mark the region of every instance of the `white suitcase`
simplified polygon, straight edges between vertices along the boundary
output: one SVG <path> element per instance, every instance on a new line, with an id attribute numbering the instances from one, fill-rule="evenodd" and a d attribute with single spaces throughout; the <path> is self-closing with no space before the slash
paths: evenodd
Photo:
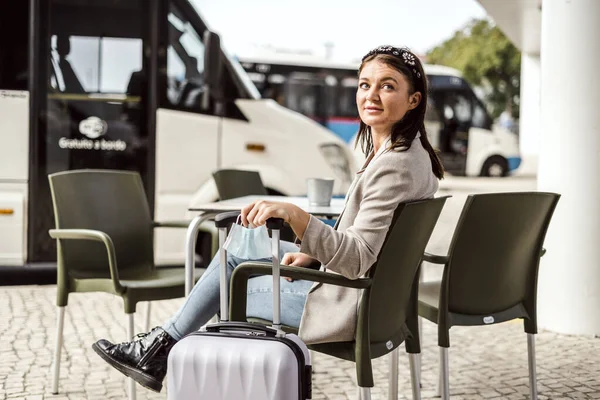
<path id="1" fill-rule="evenodd" d="M 205 329 L 186 336 L 173 347 L 168 357 L 167 386 L 168 400 L 196 400 L 200 399 L 221 400 L 302 400 L 311 398 L 311 380 L 312 374 L 309 349 L 296 335 L 284 334 L 280 329 L 279 252 L 279 236 L 282 220 L 268 220 L 268 226 L 272 231 L 274 314 L 273 327 L 241 322 L 227 322 L 227 312 L 221 314 L 221 323 L 209 325 Z M 239 212 L 219 214 L 215 219 L 219 234 L 221 254 L 221 310 L 228 310 L 228 304 L 225 269 L 227 256 L 223 246 L 227 233 L 227 225 L 236 219 Z"/>

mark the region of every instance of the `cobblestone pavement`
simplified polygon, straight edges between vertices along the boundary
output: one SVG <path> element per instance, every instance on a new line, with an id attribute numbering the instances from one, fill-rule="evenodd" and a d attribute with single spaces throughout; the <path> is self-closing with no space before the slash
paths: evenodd
<path id="1" fill-rule="evenodd" d="M 96 339 L 106 338 L 121 342 L 125 337 L 125 319 L 121 299 L 103 293 L 71 295 L 65 318 L 59 395 L 50 395 L 50 370 L 56 323 L 55 286 L 22 286 L 18 287 L 0 287 L 0 399 L 26 399 L 30 400 L 53 399 L 126 399 L 126 382 L 123 376 L 102 362 L 90 347 Z M 515 321 L 486 327 L 456 327 L 451 330 L 450 368 L 451 399 L 528 399 L 527 346 L 522 324 Z M 600 399 L 600 340 L 592 337 L 563 335 L 542 331 L 537 336 L 538 391 L 540 399 Z M 352 363 L 317 354 L 314 360 L 314 399 L 356 399 L 355 371 Z M 424 399 L 435 398 L 438 356 L 435 325 L 425 321 L 423 325 L 423 357 L 422 394 Z M 427 250 L 443 253 L 447 247 L 466 194 L 455 188 L 450 191 L 453 195 L 443 213 Z M 376 386 L 373 390 L 373 399 L 387 399 L 388 356 L 373 361 Z M 153 303 L 152 323 L 157 326 L 174 312 L 183 300 L 178 299 Z M 400 399 L 411 399 L 408 358 L 401 352 L 399 387 Z M 156 394 L 138 386 L 138 399 L 166 399 L 166 393 Z M 531 181 L 518 181 L 512 186 L 502 186 L 500 190 L 531 189 Z M 425 279 L 433 279 L 440 275 L 440 269 L 431 267 L 425 271 Z M 142 315 L 145 308 L 143 303 L 139 308 L 135 331 L 142 331 Z M 495 190 L 482 185 L 483 190 Z"/>

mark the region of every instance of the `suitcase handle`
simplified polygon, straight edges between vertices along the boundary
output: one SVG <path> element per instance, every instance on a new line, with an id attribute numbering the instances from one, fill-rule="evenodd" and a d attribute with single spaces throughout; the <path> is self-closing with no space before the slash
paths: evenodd
<path id="1" fill-rule="evenodd" d="M 266 326 L 254 323 L 236 322 L 222 322 L 218 324 L 211 324 L 206 326 L 206 332 L 218 332 L 232 330 L 242 331 L 249 332 L 261 332 L 270 337 L 276 337 L 278 332 L 277 330 Z"/>
<path id="2" fill-rule="evenodd" d="M 216 228 L 224 228 L 233 223 L 235 223 L 240 213 L 239 211 L 232 211 L 218 214 L 215 217 L 215 224 Z M 266 223 L 268 229 L 277 229 L 279 230 L 283 228 L 283 218 L 269 218 Z"/>
<path id="3" fill-rule="evenodd" d="M 280 317 L 280 273 L 279 268 L 280 232 L 284 222 L 282 218 L 269 218 L 266 222 L 267 228 L 271 230 L 272 241 L 273 283 L 273 326 L 278 332 L 281 328 Z M 227 226 L 236 221 L 240 213 L 239 211 L 221 213 L 215 216 L 215 224 L 218 229 L 219 233 L 220 263 L 220 310 L 229 310 L 227 283 L 227 253 L 223 246 L 227 237 Z M 227 311 L 221 313 L 221 322 L 228 322 L 229 317 Z M 277 333 L 283 336 L 283 331 Z"/>
<path id="4" fill-rule="evenodd" d="M 273 230 L 271 229 L 281 230 L 283 227 L 283 219 L 281 218 L 269 218 L 268 220 L 267 218 L 266 224 L 267 228 Z"/>

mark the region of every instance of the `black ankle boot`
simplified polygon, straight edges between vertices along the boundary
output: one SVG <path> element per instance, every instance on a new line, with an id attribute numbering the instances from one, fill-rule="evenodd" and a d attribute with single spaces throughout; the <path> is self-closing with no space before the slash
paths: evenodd
<path id="1" fill-rule="evenodd" d="M 162 382 L 166 374 L 167 366 L 167 358 L 170 351 L 176 341 L 160 327 L 155 327 L 149 332 L 136 335 L 132 341 L 119 344 L 114 344 L 106 340 L 102 339 L 92 345 L 93 350 L 102 358 L 113 367 L 125 375 L 133 379 L 141 385 L 154 391 L 160 392 L 162 388 Z"/>

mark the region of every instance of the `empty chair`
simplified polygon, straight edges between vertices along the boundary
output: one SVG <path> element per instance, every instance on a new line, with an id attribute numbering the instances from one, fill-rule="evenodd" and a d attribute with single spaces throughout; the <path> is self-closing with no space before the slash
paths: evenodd
<path id="1" fill-rule="evenodd" d="M 255 171 L 228 169 L 222 169 L 214 172 L 213 177 L 218 190 L 219 198 L 223 200 L 250 195 L 268 195 L 268 192 L 264 185 L 260 176 L 259 172 Z"/>
<path id="2" fill-rule="evenodd" d="M 233 198 L 254 195 L 260 195 L 265 196 L 269 194 L 263 183 L 259 172 L 255 171 L 228 169 L 222 169 L 214 172 L 213 177 L 221 200 L 227 200 Z M 291 228 L 286 224 L 281 232 L 281 239 L 292 242 L 295 240 L 295 235 Z"/>
<path id="3" fill-rule="evenodd" d="M 78 170 L 51 174 L 49 178 L 54 210 L 56 229 L 49 230 L 50 236 L 57 239 L 57 329 L 53 368 L 52 394 L 58 393 L 58 385 L 64 316 L 70 293 L 79 292 L 105 292 L 123 297 L 124 311 L 128 318 L 127 339 L 132 339 L 134 332 L 134 314 L 138 302 L 184 297 L 184 268 L 155 268 L 153 249 L 154 229 L 159 227 L 174 228 L 186 228 L 188 224 L 184 221 L 165 222 L 159 223 L 152 221 L 150 212 L 141 179 L 137 172 L 106 170 Z M 130 398 L 135 398 L 135 386 L 131 380 Z M 200 277 L 204 270 L 199 268 L 194 275 Z M 146 326 L 150 315 L 150 304 L 148 303 Z"/>
<path id="4" fill-rule="evenodd" d="M 448 349 L 450 345 L 449 332 L 452 326 L 488 325 L 520 318 L 524 319 L 524 327 L 528 340 L 529 371 L 531 399 L 537 399 L 534 336 L 537 332 L 536 299 L 538 269 L 544 238 L 553 213 L 560 196 L 553 193 L 529 192 L 478 194 L 468 196 L 455 230 L 447 256 L 441 256 L 425 253 L 423 260 L 444 265 L 443 277 L 441 281 L 421 283 L 419 289 L 419 315 L 438 325 L 438 344 L 440 348 L 440 386 L 442 398 L 449 399 L 449 378 Z"/>

